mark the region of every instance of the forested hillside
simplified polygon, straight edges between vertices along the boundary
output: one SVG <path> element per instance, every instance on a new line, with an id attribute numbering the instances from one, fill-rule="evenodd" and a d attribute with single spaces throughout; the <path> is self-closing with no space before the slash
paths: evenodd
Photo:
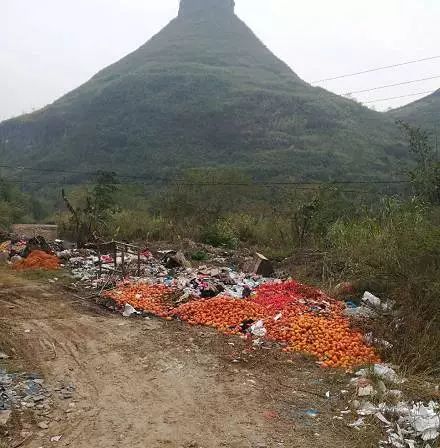
<path id="1" fill-rule="evenodd" d="M 257 178 L 277 178 L 308 179 L 389 177 L 395 175 L 395 162 L 406 155 L 392 117 L 370 110 L 352 101 L 311 86 L 302 80 L 285 64 L 274 56 L 252 32 L 234 13 L 233 2 L 226 0 L 206 1 L 188 0 L 181 3 L 180 15 L 141 48 L 100 72 L 85 84 L 44 109 L 0 124 L 0 154 L 9 164 L 60 169 L 92 170 L 101 169 L 145 175 L 150 179 L 171 178 L 184 169 L 196 167 L 238 167 Z"/>

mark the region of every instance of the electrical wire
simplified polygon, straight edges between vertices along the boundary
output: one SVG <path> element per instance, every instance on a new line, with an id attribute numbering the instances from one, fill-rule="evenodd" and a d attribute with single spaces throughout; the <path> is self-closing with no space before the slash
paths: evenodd
<path id="1" fill-rule="evenodd" d="M 369 104 L 379 102 L 387 101 L 397 99 L 412 97 L 423 95 L 427 95 L 435 93 L 437 91 L 424 91 L 426 92 L 422 92 L 404 95 L 386 98 L 376 99 L 377 100 L 362 101 L 362 104 Z"/>
<path id="2" fill-rule="evenodd" d="M 356 91 L 349 92 L 342 94 L 344 96 L 362 93 L 373 91 L 380 90 L 392 87 L 406 85 L 418 82 L 421 82 L 440 78 L 440 75 L 439 75 L 431 77 L 425 78 L 402 82 L 398 83 L 375 87 L 373 88 Z"/>
<path id="3" fill-rule="evenodd" d="M 314 186 L 300 186 L 294 183 L 288 184 L 284 183 L 276 184 L 237 184 L 229 183 L 231 184 L 223 183 L 176 183 L 175 186 L 209 187 L 215 187 L 219 186 L 228 187 L 249 187 L 253 188 L 260 187 L 271 187 L 269 188 L 288 186 L 292 186 L 294 191 L 317 191 L 318 188 L 324 185 L 328 188 L 332 184 L 317 184 Z M 23 180 L 19 180 L 3 179 L 9 183 L 28 185 L 56 185 L 61 187 L 72 186 L 95 185 L 97 183 L 74 183 L 76 184 L 61 181 L 55 182 L 29 181 Z M 371 191 L 354 189 L 338 189 L 337 191 L 344 193 L 363 194 L 369 194 L 374 193 Z M 122 183 L 118 183 L 114 185 L 126 185 L 135 186 L 132 184 Z M 134 196 L 145 196 L 141 193 L 135 193 Z M 139 186 L 153 185 L 151 184 L 147 184 L 140 183 Z"/>
<path id="4" fill-rule="evenodd" d="M 347 74 L 337 76 L 323 79 L 311 82 L 314 84 L 331 81 L 345 78 L 352 77 L 360 75 L 379 71 L 408 65 L 431 60 L 440 59 L 440 55 L 438 56 L 434 56 L 405 62 L 391 65 L 373 68 L 358 72 Z"/>
<path id="5" fill-rule="evenodd" d="M 152 181 L 145 176 L 126 176 L 114 173 L 116 178 L 131 178 L 139 180 L 143 180 L 146 182 L 139 182 L 145 185 L 151 186 L 160 185 L 167 185 L 202 186 L 260 186 L 296 186 L 342 184 L 362 184 L 366 185 L 375 184 L 403 184 L 410 182 L 406 180 L 349 180 L 329 180 L 328 182 L 318 181 L 292 181 L 278 182 L 274 181 L 262 182 L 251 182 L 247 183 L 243 182 L 189 182 L 182 179 L 163 179 Z M 8 165 L 0 165 L 0 168 L 6 168 L 12 170 L 28 170 L 36 172 L 45 172 L 61 174 L 75 174 L 97 176 L 100 171 L 73 171 L 16 166 Z M 29 181 L 28 183 L 32 182 L 45 183 L 50 183 L 50 181 L 46 182 L 42 181 Z M 86 183 L 78 181 L 73 185 Z M 23 181 L 14 179 L 12 181 L 21 182 Z M 95 185 L 95 182 L 90 183 Z"/>

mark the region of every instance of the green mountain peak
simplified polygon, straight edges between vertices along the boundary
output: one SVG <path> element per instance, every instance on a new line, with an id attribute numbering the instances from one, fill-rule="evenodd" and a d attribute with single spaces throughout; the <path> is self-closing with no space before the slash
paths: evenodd
<path id="1" fill-rule="evenodd" d="M 40 111 L 0 123 L 0 150 L 2 158 L 11 164 L 58 169 L 75 168 L 86 171 L 100 169 L 149 176 L 153 178 L 174 177 L 183 170 L 196 167 L 230 167 L 239 168 L 260 179 L 308 179 L 389 177 L 397 172 L 395 161 L 406 154 L 393 120 L 387 116 L 304 82 L 282 61 L 275 56 L 235 14 L 233 0 L 181 0 L 179 15 L 139 49 L 99 72 L 89 81 Z"/>
<path id="2" fill-rule="evenodd" d="M 179 13 L 179 17 L 197 17 L 204 16 L 213 17 L 218 14 L 234 14 L 235 4 L 235 0 L 181 0 L 180 3 Z"/>

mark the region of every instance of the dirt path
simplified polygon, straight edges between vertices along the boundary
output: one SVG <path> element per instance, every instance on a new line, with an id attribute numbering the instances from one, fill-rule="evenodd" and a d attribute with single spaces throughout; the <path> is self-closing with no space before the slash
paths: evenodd
<path id="1" fill-rule="evenodd" d="M 250 350 L 239 338 L 228 338 L 202 328 L 193 328 L 184 324 L 153 319 L 125 319 L 86 302 L 75 300 L 62 290 L 3 274 L 0 278 L 0 323 L 3 340 L 15 347 L 17 360 L 24 367 L 41 371 L 51 386 L 61 382 L 74 383 L 76 391 L 72 400 L 55 399 L 48 430 L 32 429 L 33 434 L 22 446 L 26 448 L 36 448 L 52 446 L 82 448 L 180 448 L 254 448 L 369 447 L 368 437 L 352 433 L 345 424 L 333 418 L 344 405 L 340 392 L 345 387 L 346 379 L 315 367 L 313 363 L 291 358 L 277 350 Z M 306 416 L 305 411 L 312 408 L 319 411 L 319 417 L 315 419 Z M 59 442 L 49 442 L 51 436 L 63 435 Z M 331 390 L 333 399 L 324 398 L 326 390 Z"/>

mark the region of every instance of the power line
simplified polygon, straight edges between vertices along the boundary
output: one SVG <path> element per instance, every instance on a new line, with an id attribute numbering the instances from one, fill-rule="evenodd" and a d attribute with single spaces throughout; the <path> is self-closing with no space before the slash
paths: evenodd
<path id="1" fill-rule="evenodd" d="M 304 189 L 315 189 L 318 187 L 336 185 L 402 185 L 410 183 L 410 181 L 401 180 L 391 181 L 340 181 L 318 182 L 258 182 L 254 183 L 224 182 L 188 182 L 177 180 L 164 183 L 138 182 L 136 183 L 116 182 L 115 185 L 146 186 L 171 186 L 200 186 L 209 187 L 213 186 L 236 187 L 280 187 L 285 186 L 304 187 Z M 44 181 L 22 180 L 3 178 L 2 180 L 8 183 L 39 185 L 64 185 L 69 186 L 96 185 L 96 182 L 71 182 L 62 180 L 56 181 Z M 108 184 L 109 182 L 103 182 Z"/>
<path id="2" fill-rule="evenodd" d="M 413 97 L 423 95 L 428 95 L 433 93 L 436 91 L 424 91 L 426 92 L 422 92 L 411 94 L 398 96 L 386 98 L 379 99 L 366 101 L 362 101 L 363 104 L 368 104 L 373 103 L 380 102 L 397 99 L 405 98 L 409 97 Z"/>
<path id="3" fill-rule="evenodd" d="M 368 92 L 372 91 L 379 90 L 391 87 L 406 85 L 418 82 L 421 82 L 440 78 L 440 74 L 436 76 L 408 81 L 398 83 L 381 86 L 362 90 L 349 92 L 342 94 L 343 96 L 355 94 Z"/>
<path id="4" fill-rule="evenodd" d="M 15 166 L 5 165 L 1 164 L 0 168 L 19 170 L 33 171 L 37 172 L 46 173 L 69 174 L 73 174 L 95 176 L 99 175 L 99 171 L 103 171 L 105 170 L 91 171 L 84 171 L 68 170 L 58 169 L 40 168 L 36 168 L 20 166 Z M 141 179 L 145 179 L 145 176 L 140 176 L 126 175 L 114 173 L 120 178 Z"/>
<path id="5" fill-rule="evenodd" d="M 331 184 L 317 184 L 314 186 L 300 186 L 294 183 L 288 184 L 284 183 L 276 184 L 241 184 L 203 183 L 187 183 L 185 184 L 176 184 L 179 186 L 209 187 L 214 186 L 225 186 L 236 187 L 238 186 L 255 188 L 258 187 L 273 187 L 292 186 L 295 191 L 317 191 L 317 188 L 324 185 L 328 187 Z M 27 185 L 25 184 L 35 185 L 48 185 L 69 186 L 76 185 L 80 186 L 85 184 L 71 184 L 60 181 L 58 182 L 29 181 L 21 180 L 13 180 L 5 179 L 6 182 Z M 342 193 L 365 194 L 369 194 L 373 193 L 372 191 L 355 189 L 338 189 L 338 191 Z M 129 184 L 120 183 L 116 185 L 133 185 Z M 136 196 L 144 196 L 140 192 Z M 87 184 L 91 186 L 91 183 Z M 139 185 L 145 185 L 144 183 Z"/>
<path id="6" fill-rule="evenodd" d="M 116 178 L 131 178 L 145 181 L 140 183 L 151 186 L 160 185 L 174 184 L 187 186 L 196 185 L 208 186 L 212 185 L 221 186 L 247 186 L 252 185 L 273 186 L 294 185 L 298 186 L 305 185 L 318 185 L 341 184 L 366 184 L 402 184 L 410 182 L 405 180 L 367 180 L 363 181 L 343 180 L 330 180 L 326 182 L 320 181 L 292 181 L 278 182 L 274 181 L 266 182 L 204 182 L 189 182 L 182 179 L 160 179 L 153 182 L 145 176 L 127 176 L 114 173 Z M 73 171 L 52 169 L 5 165 L 0 165 L 0 168 L 5 168 L 13 170 L 27 170 L 37 172 L 46 172 L 62 174 L 72 174 L 91 175 L 95 176 L 99 174 L 99 171 L 94 172 L 88 171 Z M 27 183 L 35 182 L 45 184 L 49 184 L 52 182 L 38 181 L 27 181 Z M 87 184 L 87 182 L 72 182 L 72 185 Z M 96 184 L 96 182 L 89 182 L 89 184 Z M 55 184 L 63 183 L 61 180 Z M 69 182 L 64 181 L 64 184 L 68 184 Z"/>
<path id="7" fill-rule="evenodd" d="M 398 67 L 417 63 L 431 60 L 440 59 L 440 55 L 438 56 L 434 56 L 405 62 L 391 65 L 387 66 L 378 67 L 358 72 L 347 74 L 337 76 L 316 81 L 312 81 L 312 84 L 320 83 L 345 78 L 356 76 L 369 73 Z"/>

